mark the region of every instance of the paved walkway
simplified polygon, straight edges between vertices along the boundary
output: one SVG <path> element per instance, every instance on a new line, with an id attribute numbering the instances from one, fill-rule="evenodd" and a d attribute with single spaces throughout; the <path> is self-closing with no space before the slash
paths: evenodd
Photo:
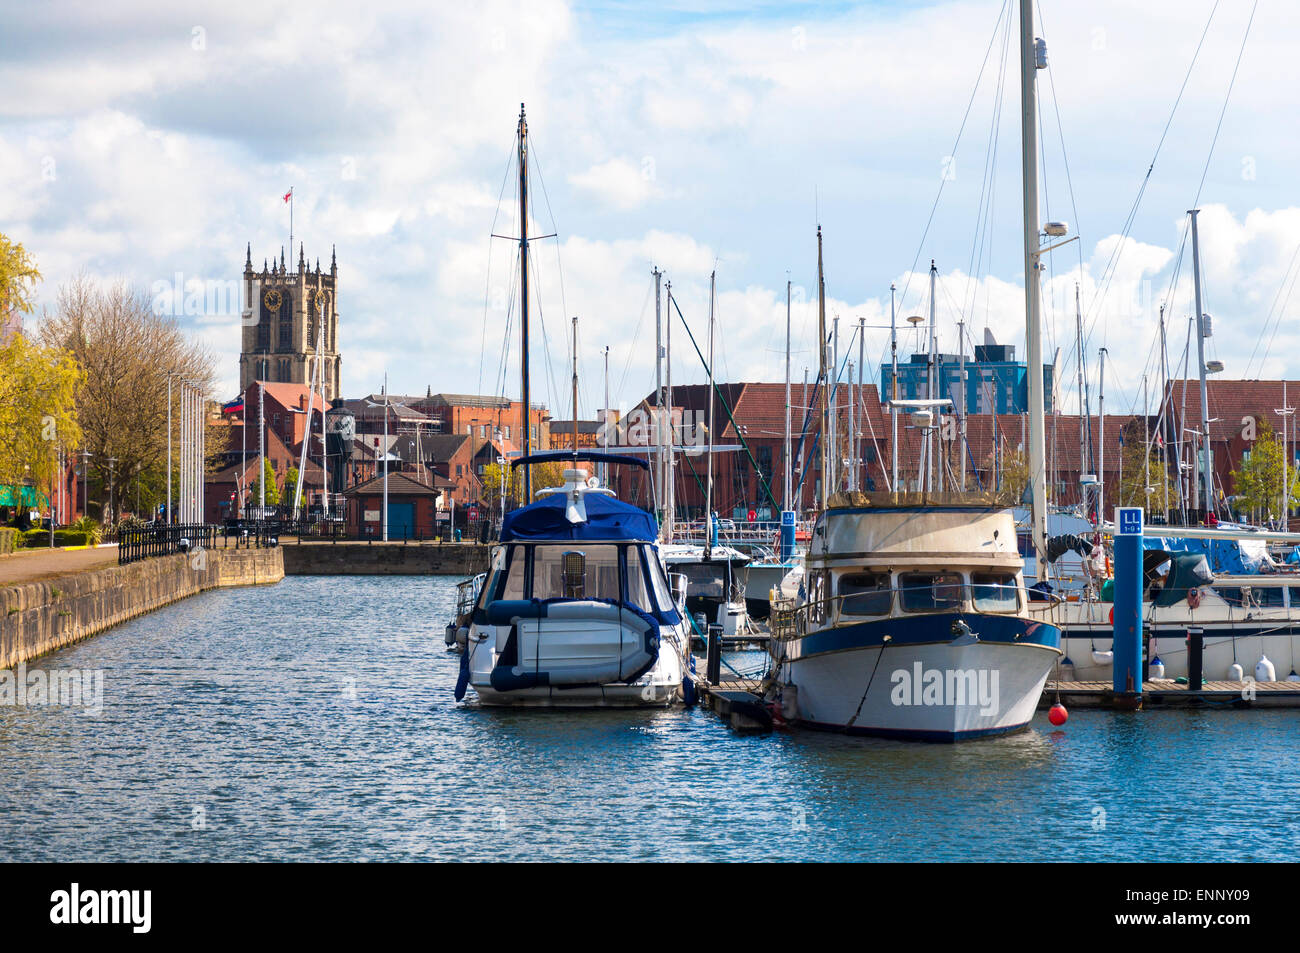
<path id="1" fill-rule="evenodd" d="M 0 556 L 0 587 L 40 581 L 94 569 L 104 568 L 117 563 L 118 555 L 117 546 L 100 548 L 67 550 L 50 548 L 27 550 Z"/>

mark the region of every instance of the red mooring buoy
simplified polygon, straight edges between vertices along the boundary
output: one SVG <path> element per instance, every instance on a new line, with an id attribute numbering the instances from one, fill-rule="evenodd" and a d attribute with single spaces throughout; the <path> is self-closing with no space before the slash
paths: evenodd
<path id="1" fill-rule="evenodd" d="M 1059 727 L 1067 721 L 1068 717 L 1068 713 L 1065 707 L 1058 703 L 1050 708 L 1048 716 L 1050 723 L 1054 726 Z"/>

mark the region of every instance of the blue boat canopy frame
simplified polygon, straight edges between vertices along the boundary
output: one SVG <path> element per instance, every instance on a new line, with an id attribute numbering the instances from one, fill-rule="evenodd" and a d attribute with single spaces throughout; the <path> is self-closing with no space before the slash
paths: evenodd
<path id="1" fill-rule="evenodd" d="M 566 515 L 567 495 L 562 493 L 554 493 L 505 515 L 500 536 L 500 542 L 591 541 L 628 541 L 655 542 L 658 535 L 658 527 L 652 515 L 636 506 L 605 495 L 590 494 L 585 497 L 586 522 L 571 523 Z"/>
<path id="2" fill-rule="evenodd" d="M 636 457 L 599 451 L 579 450 L 576 454 L 571 451 L 550 451 L 532 454 L 511 460 L 511 467 L 549 462 L 561 462 L 578 460 L 635 466 L 649 471 L 649 462 Z"/>

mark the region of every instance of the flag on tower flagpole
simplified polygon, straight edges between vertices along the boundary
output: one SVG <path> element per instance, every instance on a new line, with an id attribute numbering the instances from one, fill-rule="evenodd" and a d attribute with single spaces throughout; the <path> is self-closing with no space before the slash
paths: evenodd
<path id="1" fill-rule="evenodd" d="M 289 227 L 289 254 L 292 259 L 293 231 L 293 186 L 283 196 L 283 202 L 289 205 L 289 214 L 290 218 Z"/>

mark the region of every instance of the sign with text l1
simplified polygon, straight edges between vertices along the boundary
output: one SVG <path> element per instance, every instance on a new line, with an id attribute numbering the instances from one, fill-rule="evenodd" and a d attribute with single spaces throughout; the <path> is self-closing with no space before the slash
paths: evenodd
<path id="1" fill-rule="evenodd" d="M 1143 507 L 1116 507 L 1116 536 L 1143 536 L 1144 514 Z"/>

